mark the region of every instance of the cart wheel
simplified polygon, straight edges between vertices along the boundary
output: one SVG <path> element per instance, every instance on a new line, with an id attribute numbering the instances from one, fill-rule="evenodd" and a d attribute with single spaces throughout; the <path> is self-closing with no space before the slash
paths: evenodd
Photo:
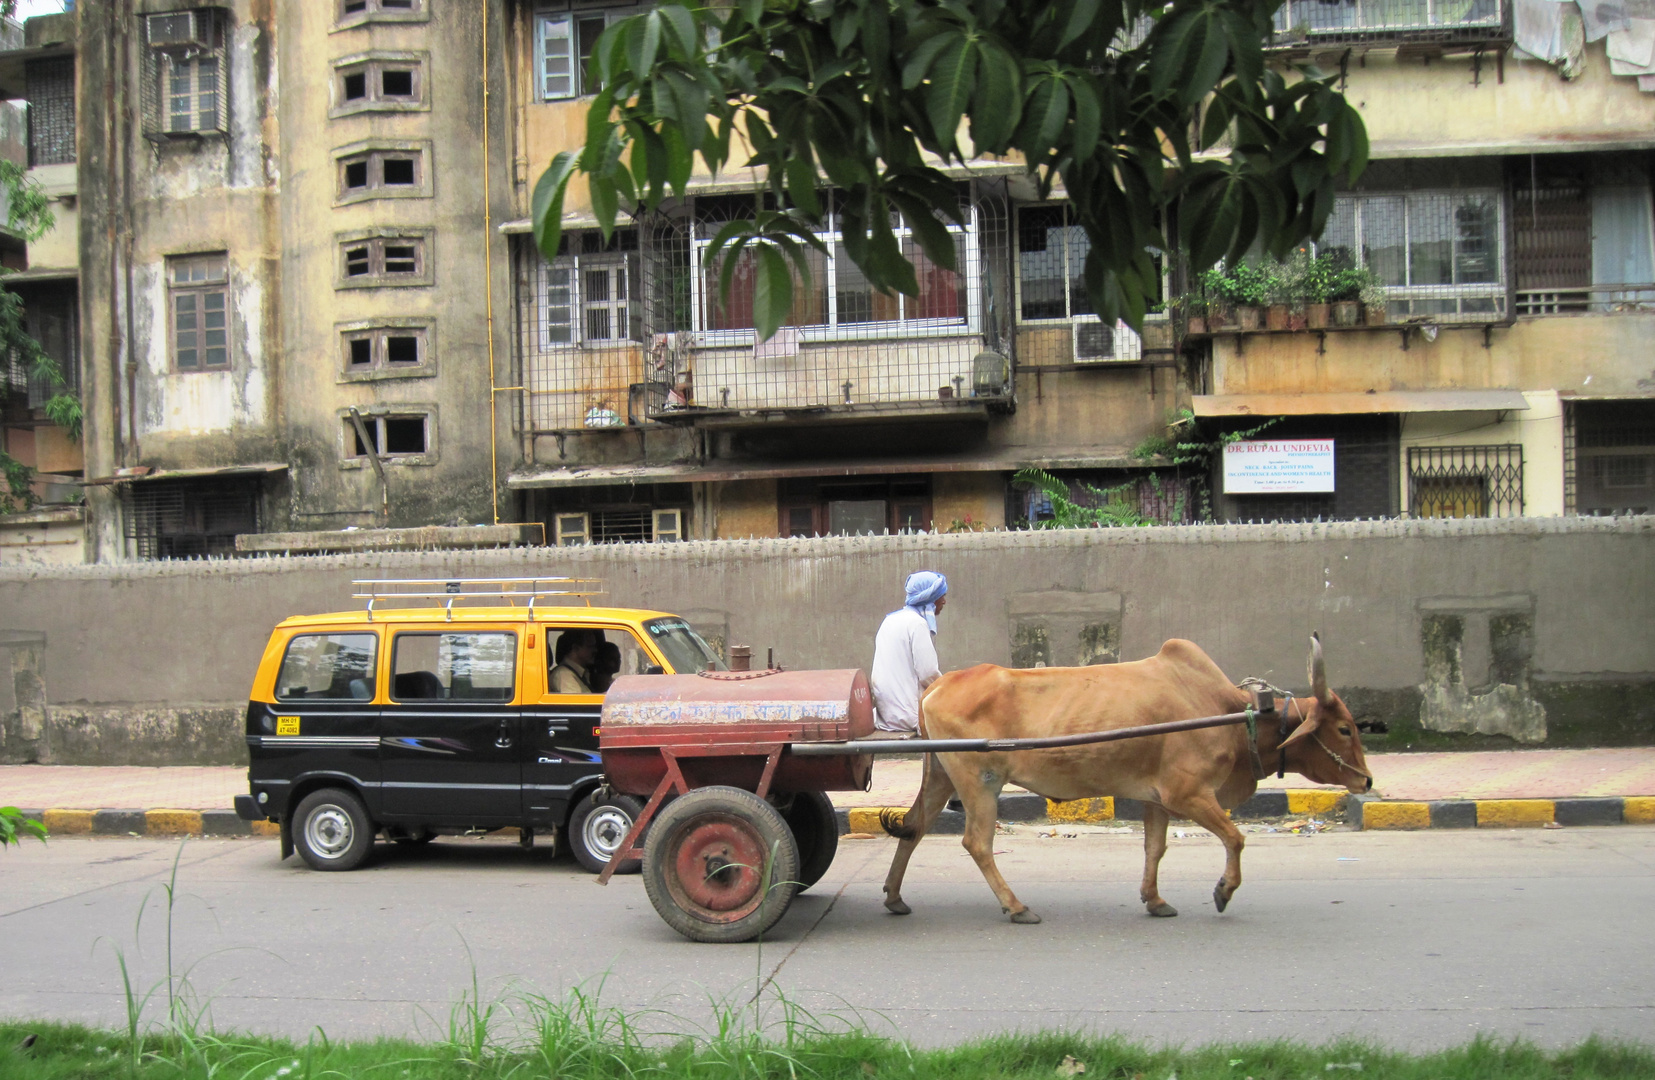
<path id="1" fill-rule="evenodd" d="M 751 792 L 735 787 L 715 786 L 690 791 L 662 809 L 653 821 L 645 848 L 643 871 L 645 889 L 658 914 L 674 929 L 693 941 L 724 943 L 746 942 L 768 930 L 786 911 L 797 888 L 799 853 L 791 830 L 775 808 Z M 763 888 L 765 863 L 773 854 L 768 890 Z"/>
<path id="2" fill-rule="evenodd" d="M 839 835 L 838 823 L 831 800 L 822 792 L 810 791 L 797 793 L 784 817 L 794 836 L 799 854 L 798 892 L 802 892 L 817 883 L 827 871 L 835 857 Z"/>
<path id="3" fill-rule="evenodd" d="M 581 799 L 571 814 L 567 833 L 571 850 L 579 864 L 589 872 L 597 874 L 603 871 L 643 810 L 643 803 L 629 795 L 613 794 L 601 799 L 594 791 Z M 638 873 L 639 859 L 622 860 L 616 867 L 616 874 Z"/>

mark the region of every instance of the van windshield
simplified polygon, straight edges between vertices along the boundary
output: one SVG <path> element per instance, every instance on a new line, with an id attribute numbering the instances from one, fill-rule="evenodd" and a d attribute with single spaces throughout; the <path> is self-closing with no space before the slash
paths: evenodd
<path id="1" fill-rule="evenodd" d="M 678 618 L 657 618 L 644 624 L 652 640 L 676 673 L 688 674 L 707 669 L 726 670 L 726 666 L 685 620 Z"/>

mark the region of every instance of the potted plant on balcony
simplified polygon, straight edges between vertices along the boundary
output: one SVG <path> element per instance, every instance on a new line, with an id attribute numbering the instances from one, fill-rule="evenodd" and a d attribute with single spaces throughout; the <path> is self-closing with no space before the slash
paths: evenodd
<path id="1" fill-rule="evenodd" d="M 1272 286 L 1272 272 L 1263 267 L 1242 263 L 1226 273 L 1235 306 L 1237 324 L 1242 331 L 1255 331 L 1261 328 L 1264 309 L 1270 302 Z"/>
<path id="2" fill-rule="evenodd" d="M 1196 293 L 1205 303 L 1206 326 L 1209 331 L 1235 326 L 1236 283 L 1220 264 L 1210 268 L 1201 277 Z"/>
<path id="3" fill-rule="evenodd" d="M 1336 272 L 1331 255 L 1321 254 L 1312 258 L 1307 256 L 1299 266 L 1299 272 L 1296 279 L 1296 290 L 1303 300 L 1307 329 L 1323 329 L 1329 325 L 1330 313 L 1330 295 Z"/>
<path id="4" fill-rule="evenodd" d="M 1174 300 L 1170 306 L 1170 320 L 1175 327 L 1181 318 L 1186 335 L 1205 335 L 1208 331 L 1208 322 L 1209 302 L 1203 295 L 1191 293 Z"/>
<path id="5" fill-rule="evenodd" d="M 1375 282 L 1371 272 L 1360 266 L 1348 266 L 1331 273 L 1328 292 L 1331 308 L 1332 326 L 1343 328 L 1357 326 L 1360 320 L 1360 302 L 1364 288 Z"/>
<path id="6" fill-rule="evenodd" d="M 1370 276 L 1369 281 L 1361 288 L 1360 299 L 1363 307 L 1365 323 L 1369 326 L 1381 326 L 1387 323 L 1387 296 L 1385 288 L 1377 279 Z"/>

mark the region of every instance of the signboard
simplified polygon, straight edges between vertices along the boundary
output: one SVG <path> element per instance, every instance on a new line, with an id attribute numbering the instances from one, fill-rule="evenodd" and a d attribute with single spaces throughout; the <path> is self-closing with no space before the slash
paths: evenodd
<path id="1" fill-rule="evenodd" d="M 1334 439 L 1245 440 L 1225 445 L 1223 457 L 1223 487 L 1225 494 L 1249 494 L 1333 492 L 1335 488 L 1334 455 Z"/>

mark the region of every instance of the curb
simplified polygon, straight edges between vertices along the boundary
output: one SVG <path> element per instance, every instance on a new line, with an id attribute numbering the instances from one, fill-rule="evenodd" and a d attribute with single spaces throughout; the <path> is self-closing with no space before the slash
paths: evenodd
<path id="1" fill-rule="evenodd" d="M 1386 801 L 1370 795 L 1353 795 L 1321 789 L 1273 789 L 1259 792 L 1231 812 L 1232 819 L 1241 821 L 1264 820 L 1290 816 L 1346 814 L 1357 828 L 1365 830 L 1405 830 L 1429 828 L 1503 828 L 1635 824 L 1655 824 L 1655 796 L 1587 798 L 1412 801 Z M 1001 821 L 1084 823 L 1143 820 L 1143 804 L 1136 800 L 1106 797 L 1057 803 L 1030 793 L 1001 796 L 997 817 Z M 900 822 L 908 807 L 859 807 L 837 809 L 841 832 L 883 833 L 880 815 L 889 812 Z M 929 832 L 944 835 L 963 834 L 964 812 L 944 809 Z"/>
<path id="2" fill-rule="evenodd" d="M 239 818 L 233 810 L 129 809 L 51 809 L 23 809 L 24 816 L 45 823 L 49 835 L 144 836 L 226 836 L 279 835 L 279 824 L 270 821 L 248 822 Z"/>

